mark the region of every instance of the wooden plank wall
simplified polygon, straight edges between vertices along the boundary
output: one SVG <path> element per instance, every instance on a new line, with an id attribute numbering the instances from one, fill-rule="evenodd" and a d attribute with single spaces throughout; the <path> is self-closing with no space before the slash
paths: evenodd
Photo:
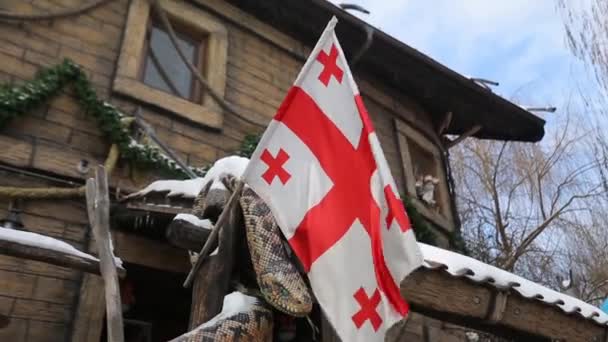
<path id="1" fill-rule="evenodd" d="M 78 294 L 81 278 L 80 272 L 39 262 L 26 260 L 0 255 L 0 313 L 9 316 L 11 321 L 8 327 L 0 330 L 0 341 L 63 341 L 70 333 L 74 304 Z M 24 224 L 30 231 L 47 235 L 64 241 L 79 249 L 83 249 L 86 242 L 86 211 L 81 203 L 73 201 L 62 201 L 41 200 L 24 202 L 21 215 Z M 16 185 L 45 186 L 49 183 L 38 182 L 30 178 L 22 178 L 0 171 L 0 185 Z M 0 198 L 0 217 L 4 218 L 7 213 L 8 202 Z"/>

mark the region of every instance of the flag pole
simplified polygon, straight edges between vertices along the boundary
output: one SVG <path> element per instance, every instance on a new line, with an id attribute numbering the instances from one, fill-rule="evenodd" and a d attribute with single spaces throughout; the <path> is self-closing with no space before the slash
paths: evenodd
<path id="1" fill-rule="evenodd" d="M 183 285 L 185 289 L 190 287 L 195 276 L 205 259 L 211 251 L 212 247 L 218 239 L 219 232 L 228 221 L 230 214 L 240 199 L 244 183 L 240 178 L 236 183 L 235 188 L 228 201 L 224 207 L 215 225 L 201 250 L 197 259 L 190 271 Z"/>

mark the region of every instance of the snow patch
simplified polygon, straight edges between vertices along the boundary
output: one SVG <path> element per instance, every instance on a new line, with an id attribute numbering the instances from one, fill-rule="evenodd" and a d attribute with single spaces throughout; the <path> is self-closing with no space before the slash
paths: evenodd
<path id="1" fill-rule="evenodd" d="M 91 260 L 98 261 L 97 258 L 89 254 L 82 252 L 66 242 L 40 234 L 29 232 L 6 228 L 0 226 L 0 240 L 8 241 L 21 244 L 55 251 Z"/>
<path id="2" fill-rule="evenodd" d="M 236 291 L 224 297 L 222 311 L 217 315 L 208 321 L 202 324 L 199 328 L 204 328 L 209 327 L 215 325 L 219 321 L 226 318 L 234 316 L 240 313 L 245 312 L 251 309 L 258 301 L 258 299 L 254 297 L 246 295 L 240 292 Z"/>
<path id="3" fill-rule="evenodd" d="M 442 266 L 446 266 L 446 271 L 452 275 L 460 277 L 464 276 L 478 283 L 488 283 L 499 289 L 513 289 L 526 298 L 533 298 L 558 307 L 562 310 L 567 313 L 577 312 L 585 318 L 591 318 L 601 324 L 608 324 L 608 315 L 596 307 L 592 305 L 570 296 L 550 289 L 521 277 L 506 271 L 463 255 L 425 244 L 418 243 L 424 256 L 424 261 L 423 266 L 427 268 L 434 269 Z"/>
<path id="4" fill-rule="evenodd" d="M 188 198 L 195 198 L 210 180 L 213 182 L 211 189 L 226 189 L 222 182 L 220 181 L 220 177 L 225 174 L 230 174 L 238 178 L 241 177 L 247 166 L 250 159 L 238 156 L 230 156 L 217 160 L 204 177 L 187 180 L 161 180 L 153 182 L 143 189 L 129 196 L 130 197 L 138 197 L 143 196 L 151 192 L 168 192 L 167 197 L 178 196 Z"/>
<path id="5" fill-rule="evenodd" d="M 195 198 L 204 186 L 204 178 L 194 178 L 196 179 L 182 180 L 162 180 L 156 181 L 150 184 L 145 188 L 128 197 L 137 197 L 146 195 L 152 192 L 168 192 L 167 197 L 178 196 L 189 198 Z"/>
<path id="6" fill-rule="evenodd" d="M 176 215 L 173 220 L 180 220 L 188 222 L 196 226 L 207 229 L 212 229 L 212 224 L 210 220 L 206 219 L 200 219 L 194 215 L 185 213 L 181 213 L 177 215 Z"/>
<path id="7" fill-rule="evenodd" d="M 196 334 L 199 330 L 214 326 L 220 321 L 222 320 L 250 310 L 258 302 L 257 298 L 249 296 L 237 291 L 236 291 L 224 297 L 222 311 L 208 321 L 200 325 L 191 331 L 176 338 L 169 342 L 178 341 L 183 341 L 187 338 Z"/>

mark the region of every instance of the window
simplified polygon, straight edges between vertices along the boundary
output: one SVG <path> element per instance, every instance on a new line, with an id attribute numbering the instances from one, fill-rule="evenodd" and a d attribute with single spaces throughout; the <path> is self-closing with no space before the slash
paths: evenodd
<path id="1" fill-rule="evenodd" d="M 168 34 L 158 22 L 154 21 L 148 28 L 145 47 L 146 55 L 144 64 L 141 70 L 141 78 L 144 83 L 152 87 L 194 102 L 201 102 L 200 86 L 173 46 Z M 204 73 L 204 60 L 206 37 L 194 35 L 186 30 L 176 30 L 178 45 L 189 61 Z M 179 25 L 172 23 L 173 29 L 180 29 Z"/>
<path id="2" fill-rule="evenodd" d="M 400 120 L 396 120 L 399 150 L 402 158 L 407 194 L 413 201 L 420 213 L 436 224 L 451 231 L 453 226 L 449 193 L 441 154 L 439 148 L 423 135 Z"/>
<path id="3" fill-rule="evenodd" d="M 152 15 L 149 0 L 133 0 L 130 4 L 129 13 L 113 86 L 114 91 L 160 108 L 194 122 L 213 128 L 222 128 L 223 118 L 221 109 L 208 93 L 203 92 L 196 79 L 174 49 L 167 33 Z M 178 43 L 190 61 L 196 66 L 206 78 L 210 86 L 221 96 L 225 94 L 227 51 L 227 31 L 220 20 L 198 8 L 182 1 L 159 0 L 160 6 L 165 10 L 177 35 Z"/>

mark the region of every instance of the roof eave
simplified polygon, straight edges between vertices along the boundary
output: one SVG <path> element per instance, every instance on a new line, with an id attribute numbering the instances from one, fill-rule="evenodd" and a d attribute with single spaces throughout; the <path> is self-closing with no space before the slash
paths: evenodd
<path id="1" fill-rule="evenodd" d="M 355 67 L 370 72 L 403 93 L 418 100 L 431 115 L 437 125 L 448 111 L 453 113 L 452 122 L 445 133 L 452 134 L 461 134 L 477 124 L 483 128 L 473 136 L 477 138 L 534 142 L 541 140 L 544 135 L 544 125 L 545 121 L 513 103 L 493 93 L 404 43 L 376 28 L 372 44 Z M 298 0 L 227 0 L 231 3 L 276 27 L 280 27 L 282 31 L 307 44 L 314 45 L 329 19 L 335 15 L 340 23 L 336 30 L 346 53 L 352 55 L 358 51 L 365 41 L 365 22 L 325 0 L 313 0 L 309 3 Z"/>

